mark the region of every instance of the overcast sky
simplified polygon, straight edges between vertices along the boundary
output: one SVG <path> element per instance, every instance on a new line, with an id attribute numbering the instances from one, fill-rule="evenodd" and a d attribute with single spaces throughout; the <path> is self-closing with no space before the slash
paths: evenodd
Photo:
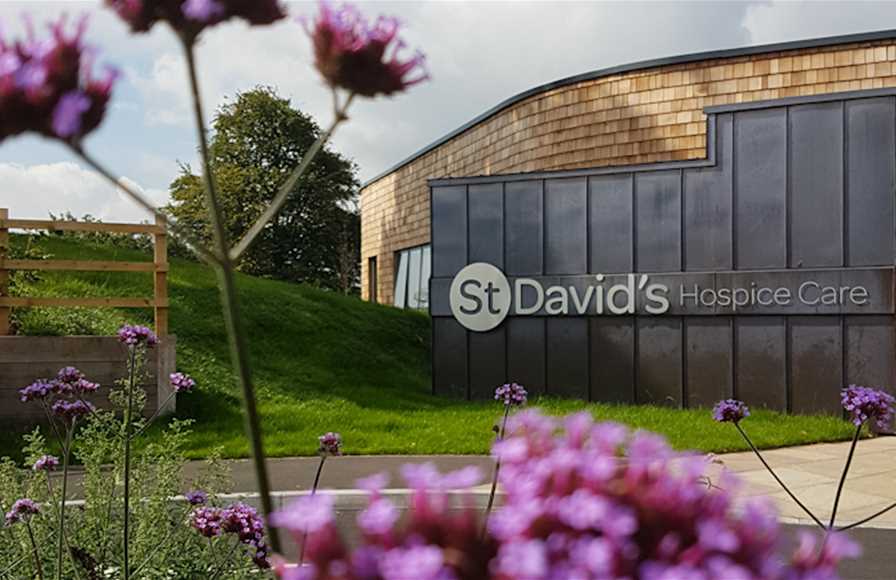
<path id="1" fill-rule="evenodd" d="M 335 138 L 334 147 L 357 162 L 362 180 L 373 176 L 508 97 L 539 84 L 599 68 L 680 54 L 891 28 L 896 28 L 896 6 L 891 2 L 660 2 L 549 2 L 361 2 L 364 12 L 398 15 L 405 24 L 405 40 L 426 52 L 432 80 L 396 98 L 358 102 Z M 0 1 L 0 23 L 7 39 L 21 34 L 21 13 L 30 11 L 40 23 L 64 13 L 90 13 L 89 43 L 101 50 L 101 61 L 113 64 L 125 73 L 116 88 L 113 106 L 101 128 L 87 139 L 87 148 L 161 204 L 181 162 L 196 165 L 195 140 L 188 109 L 183 60 L 168 30 L 158 26 L 150 35 L 130 36 L 124 24 L 98 2 Z M 310 44 L 301 26 L 291 18 L 272 27 L 250 28 L 239 23 L 222 25 L 204 34 L 199 51 L 202 84 L 209 113 L 237 92 L 262 84 L 271 86 L 324 125 L 330 120 L 329 96 L 310 64 Z M 54 143 L 30 136 L 0 142 L 0 207 L 9 207 L 13 217 L 43 218 L 50 212 L 89 213 L 108 221 L 145 219 L 145 215 Z M 290 2 L 292 16 L 314 13 L 314 3 Z"/>

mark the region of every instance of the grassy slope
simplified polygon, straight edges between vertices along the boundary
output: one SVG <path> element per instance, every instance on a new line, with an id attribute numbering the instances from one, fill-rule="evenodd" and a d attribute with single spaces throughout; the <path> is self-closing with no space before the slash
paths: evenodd
<path id="1" fill-rule="evenodd" d="M 491 428 L 500 410 L 495 404 L 450 400 L 430 395 L 429 358 L 430 320 L 424 315 L 376 305 L 300 285 L 242 276 L 237 279 L 244 309 L 268 452 L 272 456 L 307 455 L 316 451 L 316 436 L 331 429 L 343 433 L 348 453 L 486 453 L 492 436 Z M 202 388 L 178 401 L 178 415 L 196 419 L 190 455 L 199 458 L 218 446 L 229 458 L 247 455 L 238 395 L 230 377 L 225 334 L 212 273 L 200 264 L 174 260 L 170 271 L 171 325 L 178 338 L 178 368 L 195 376 Z M 732 427 L 713 423 L 706 410 L 673 410 L 664 408 L 615 406 L 546 399 L 536 403 L 554 414 L 589 408 L 599 418 L 610 418 L 666 434 L 676 447 L 718 452 L 746 449 Z M 788 417 L 758 410 L 746 425 L 762 448 L 850 438 L 850 428 L 844 421 L 829 417 Z M 149 295 L 152 287 L 149 274 L 46 273 L 39 286 L 42 295 Z M 78 244 L 58 238 L 43 238 L 38 245 L 58 259 L 112 259 L 145 260 L 150 257 L 126 250 Z M 101 314 L 104 326 L 113 326 L 126 319 L 150 322 L 151 312 L 135 310 Z M 1 451 L 12 451 L 6 437 Z"/>

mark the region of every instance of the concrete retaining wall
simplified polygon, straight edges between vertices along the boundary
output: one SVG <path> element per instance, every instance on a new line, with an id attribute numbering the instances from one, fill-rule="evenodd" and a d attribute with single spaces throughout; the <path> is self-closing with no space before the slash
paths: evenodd
<path id="1" fill-rule="evenodd" d="M 109 407 L 108 395 L 110 387 L 127 373 L 127 350 L 114 337 L 77 336 L 66 337 L 16 336 L 0 336 L 0 425 L 21 425 L 40 421 L 44 416 L 40 405 L 20 403 L 18 391 L 38 379 L 54 377 L 61 367 L 74 366 L 80 369 L 89 380 L 100 383 L 101 389 L 90 401 L 100 407 Z M 160 344 L 149 351 L 148 369 L 149 379 L 143 386 L 147 393 L 146 415 L 153 413 L 159 404 L 167 399 L 171 391 L 168 376 L 175 371 L 176 359 L 176 336 L 169 335 L 160 340 Z M 164 413 L 175 411 L 175 399 L 167 403 Z"/>

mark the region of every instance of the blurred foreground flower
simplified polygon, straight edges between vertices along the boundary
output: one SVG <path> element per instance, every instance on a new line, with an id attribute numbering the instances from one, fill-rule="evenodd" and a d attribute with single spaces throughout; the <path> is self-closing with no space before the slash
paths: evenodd
<path id="1" fill-rule="evenodd" d="M 410 57 L 403 58 L 398 55 L 406 45 L 398 36 L 400 22 L 394 18 L 380 16 L 371 25 L 355 6 L 345 4 L 339 9 L 322 0 L 315 22 L 305 25 L 313 43 L 316 68 L 331 87 L 344 89 L 350 93 L 368 97 L 380 95 L 392 95 L 429 78 L 425 68 L 425 58 L 419 51 Z"/>
<path id="2" fill-rule="evenodd" d="M 140 33 L 149 31 L 157 22 L 166 22 L 188 42 L 193 42 L 204 29 L 232 18 L 241 18 L 253 25 L 263 25 L 272 23 L 287 16 L 278 0 L 106 0 L 106 4 L 112 8 L 130 27 L 132 31 Z"/>
<path id="3" fill-rule="evenodd" d="M 859 427 L 867 421 L 874 420 L 878 429 L 885 430 L 891 425 L 893 418 L 893 409 L 896 399 L 887 392 L 877 389 L 854 385 L 850 385 L 841 391 L 841 403 L 855 426 Z"/>
<path id="4" fill-rule="evenodd" d="M 769 500 L 748 500 L 738 512 L 732 508 L 739 482 L 724 471 L 719 486 L 710 489 L 695 482 L 706 475 L 709 461 L 703 456 L 675 453 L 662 437 L 645 431 L 630 432 L 623 426 L 610 423 L 594 423 L 588 412 L 566 417 L 563 431 L 557 435 L 558 421 L 534 411 L 525 411 L 509 419 L 508 436 L 493 447 L 503 466 L 500 481 L 507 495 L 504 507 L 491 518 L 489 529 L 501 546 L 490 571 L 498 579 L 600 578 L 783 579 L 836 578 L 836 566 L 841 558 L 853 556 L 858 549 L 845 538 L 837 538 L 837 546 L 819 554 L 798 554 L 790 568 L 782 563 L 775 551 L 779 537 L 778 517 Z"/>
<path id="5" fill-rule="evenodd" d="M 94 78 L 92 71 L 95 55 L 85 47 L 82 41 L 86 26 L 86 18 L 82 18 L 72 31 L 65 17 L 50 26 L 50 38 L 38 38 L 31 26 L 25 39 L 10 42 L 0 37 L 0 142 L 9 137 L 29 131 L 75 144 L 99 126 L 105 114 L 117 73 L 111 69 L 100 79 Z"/>
<path id="6" fill-rule="evenodd" d="M 362 534 L 361 544 L 351 551 L 336 528 L 332 497 L 322 493 L 301 498 L 283 510 L 272 515 L 272 524 L 289 530 L 296 542 L 302 542 L 306 537 L 304 549 L 307 565 L 301 568 L 289 567 L 283 560 L 275 560 L 274 567 L 279 577 L 288 580 L 320 580 L 334 578 L 349 580 L 415 580 L 480 579 L 489 577 L 488 563 L 495 554 L 495 543 L 489 538 L 481 540 L 478 532 L 477 517 L 468 488 L 481 480 L 481 475 L 475 467 L 441 475 L 432 464 L 406 465 L 402 471 L 407 484 L 413 489 L 409 517 L 401 524 L 396 506 L 380 493 L 387 480 L 379 475 L 358 482 L 359 487 L 371 493 L 367 508 L 358 515 L 358 524 Z"/>

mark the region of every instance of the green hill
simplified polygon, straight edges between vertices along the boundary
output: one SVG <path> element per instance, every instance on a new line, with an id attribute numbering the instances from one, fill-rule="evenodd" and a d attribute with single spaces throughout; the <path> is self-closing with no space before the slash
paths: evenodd
<path id="1" fill-rule="evenodd" d="M 267 451 L 272 456 L 315 454 L 317 435 L 327 431 L 342 432 L 348 453 L 486 453 L 492 438 L 491 428 L 501 410 L 494 404 L 459 401 L 431 396 L 429 368 L 430 323 L 426 315 L 363 302 L 354 298 L 305 286 L 240 275 L 237 282 L 245 315 Z M 193 375 L 200 384 L 196 392 L 178 398 L 178 416 L 195 419 L 190 455 L 199 458 L 220 447 L 227 458 L 247 455 L 238 392 L 231 379 L 225 333 L 212 271 L 200 264 L 174 258 L 170 269 L 171 331 L 178 336 L 178 369 Z M 732 428 L 712 423 L 706 410 L 679 411 L 665 408 L 614 406 L 547 399 L 537 403 L 551 412 L 563 413 L 588 408 L 596 415 L 665 433 L 676 447 L 720 451 L 746 448 Z M 45 272 L 27 288 L 35 296 L 151 296 L 151 276 L 144 273 L 77 273 Z M 19 313 L 25 333 L 111 333 L 124 321 L 152 322 L 150 310 L 90 310 L 32 309 Z M 784 417 L 779 414 L 759 411 L 746 424 L 760 445 L 765 447 L 850 438 L 851 430 L 846 422 L 830 417 Z M 98 245 L 57 236 L 34 237 L 14 236 L 14 248 L 29 244 L 57 259 L 151 260 L 148 254 L 108 245 Z M 13 443 L 6 435 L 0 452 L 14 452 Z"/>

